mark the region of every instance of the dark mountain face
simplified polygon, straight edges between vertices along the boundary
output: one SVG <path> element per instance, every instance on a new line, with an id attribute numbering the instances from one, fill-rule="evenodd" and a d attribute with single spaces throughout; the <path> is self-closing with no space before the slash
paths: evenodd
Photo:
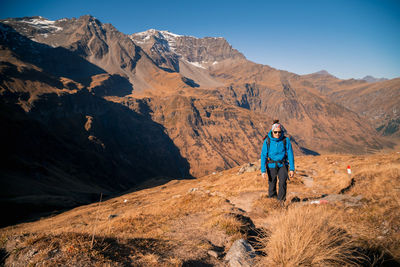
<path id="1" fill-rule="evenodd" d="M 4 60 L 0 65 L 1 74 L 0 89 L 0 111 L 1 123 L 5 130 L 1 134 L 2 150 L 0 204 L 9 215 L 7 220 L 2 221 L 3 225 L 31 217 L 43 212 L 72 207 L 97 200 L 101 193 L 107 197 L 134 188 L 149 179 L 157 177 L 164 180 L 190 177 L 188 164 L 170 138 L 165 134 L 163 126 L 142 115 L 122 105 L 105 100 L 100 96 L 109 95 L 123 96 L 131 92 L 130 82 L 122 76 L 108 74 L 102 69 L 83 58 L 78 52 L 59 47 L 56 48 L 30 40 L 6 25 L 2 25 L 0 57 Z"/>
<path id="2" fill-rule="evenodd" d="M 14 218 L 77 205 L 97 200 L 99 194 L 113 195 L 129 189 L 155 177 L 166 179 L 200 176 L 258 159 L 263 137 L 268 131 L 273 118 L 279 118 L 288 130 L 296 153 L 349 152 L 370 152 L 392 144 L 380 138 L 373 127 L 360 115 L 365 110 L 351 108 L 357 98 L 355 94 L 357 86 L 366 86 L 364 81 L 343 81 L 324 73 L 301 76 L 250 62 L 222 38 L 197 38 L 153 30 L 128 36 L 119 32 L 111 24 L 103 24 L 91 16 L 53 21 L 38 17 L 2 20 L 0 24 L 0 111 L 1 123 L 7 131 L 1 132 L 2 156 L 7 159 L 1 162 L 2 187 L 0 198 L 2 205 L 16 211 Z M 362 91 L 367 102 L 371 92 L 380 90 L 380 83 L 375 84 Z M 398 81 L 392 79 L 390 85 L 395 100 Z M 342 101 L 342 95 L 349 93 L 353 102 Z M 392 124 L 385 124 L 389 130 Z"/>
<path id="3" fill-rule="evenodd" d="M 3 159 L 1 166 L 2 177 L 1 184 L 1 202 L 5 205 L 32 205 L 33 211 L 46 210 L 56 207 L 69 207 L 93 201 L 102 193 L 109 196 L 132 188 L 152 177 L 181 178 L 189 177 L 189 163 L 182 158 L 177 148 L 163 130 L 163 126 L 121 105 L 106 101 L 93 95 L 85 90 L 72 94 L 44 94 L 27 114 L 19 106 L 5 103 L 7 96 L 2 96 L 1 117 L 2 124 L 7 131 L 2 131 L 1 142 Z"/>

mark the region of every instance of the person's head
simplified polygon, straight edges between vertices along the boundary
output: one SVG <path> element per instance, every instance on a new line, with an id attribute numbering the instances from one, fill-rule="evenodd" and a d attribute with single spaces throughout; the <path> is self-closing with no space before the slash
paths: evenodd
<path id="1" fill-rule="evenodd" d="M 271 129 L 271 133 L 273 138 L 277 138 L 281 137 L 282 133 L 283 135 L 284 130 L 283 126 L 279 123 L 279 120 L 274 120 L 274 122 Z"/>

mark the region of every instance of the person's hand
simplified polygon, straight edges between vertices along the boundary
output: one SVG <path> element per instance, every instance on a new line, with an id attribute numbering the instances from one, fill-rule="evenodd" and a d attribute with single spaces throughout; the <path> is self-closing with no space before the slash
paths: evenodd
<path id="1" fill-rule="evenodd" d="M 266 177 L 266 173 L 262 173 L 262 178 L 265 179 Z"/>
<path id="2" fill-rule="evenodd" d="M 293 178 L 294 176 L 294 171 L 289 171 L 289 178 Z"/>

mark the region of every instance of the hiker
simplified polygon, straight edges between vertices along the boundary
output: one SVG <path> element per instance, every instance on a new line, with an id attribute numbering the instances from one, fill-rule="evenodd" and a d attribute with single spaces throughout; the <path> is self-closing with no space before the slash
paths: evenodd
<path id="1" fill-rule="evenodd" d="M 272 127 L 266 137 L 265 135 L 261 155 L 261 170 L 263 179 L 265 179 L 267 172 L 269 189 L 268 196 L 270 198 L 276 198 L 281 201 L 285 201 L 286 197 L 287 179 L 292 178 L 294 175 L 295 166 L 294 165 L 294 157 L 290 139 L 285 136 L 286 129 L 279 123 L 279 120 L 274 120 Z M 277 177 L 279 177 L 279 188 L 278 195 L 276 189 Z M 288 172 L 288 164 L 290 168 Z"/>

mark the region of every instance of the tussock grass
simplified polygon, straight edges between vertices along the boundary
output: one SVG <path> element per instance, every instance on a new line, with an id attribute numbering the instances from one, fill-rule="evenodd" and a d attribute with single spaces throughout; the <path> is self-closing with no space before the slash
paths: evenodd
<path id="1" fill-rule="evenodd" d="M 221 230 L 225 232 L 228 236 L 235 236 L 235 239 L 238 239 L 244 237 L 243 233 L 241 231 L 244 225 L 241 221 L 234 217 L 224 215 L 214 219 L 213 226 L 217 227 Z"/>
<path id="2" fill-rule="evenodd" d="M 257 208 L 261 209 L 262 213 L 262 216 L 265 216 L 270 215 L 278 211 L 282 210 L 283 207 L 282 206 L 281 202 L 274 198 L 268 198 L 268 194 L 265 194 L 262 196 L 253 203 L 253 208 Z"/>
<path id="3" fill-rule="evenodd" d="M 334 212 L 324 207 L 298 206 L 299 207 L 290 208 L 276 217 L 271 223 L 271 227 L 272 231 L 270 236 L 263 238 L 261 242 L 266 244 L 264 251 L 268 256 L 263 259 L 261 265 L 280 266 L 308 266 L 357 265 L 357 262 L 361 257 L 355 248 L 355 240 L 341 228 L 336 225 L 337 219 Z"/>

